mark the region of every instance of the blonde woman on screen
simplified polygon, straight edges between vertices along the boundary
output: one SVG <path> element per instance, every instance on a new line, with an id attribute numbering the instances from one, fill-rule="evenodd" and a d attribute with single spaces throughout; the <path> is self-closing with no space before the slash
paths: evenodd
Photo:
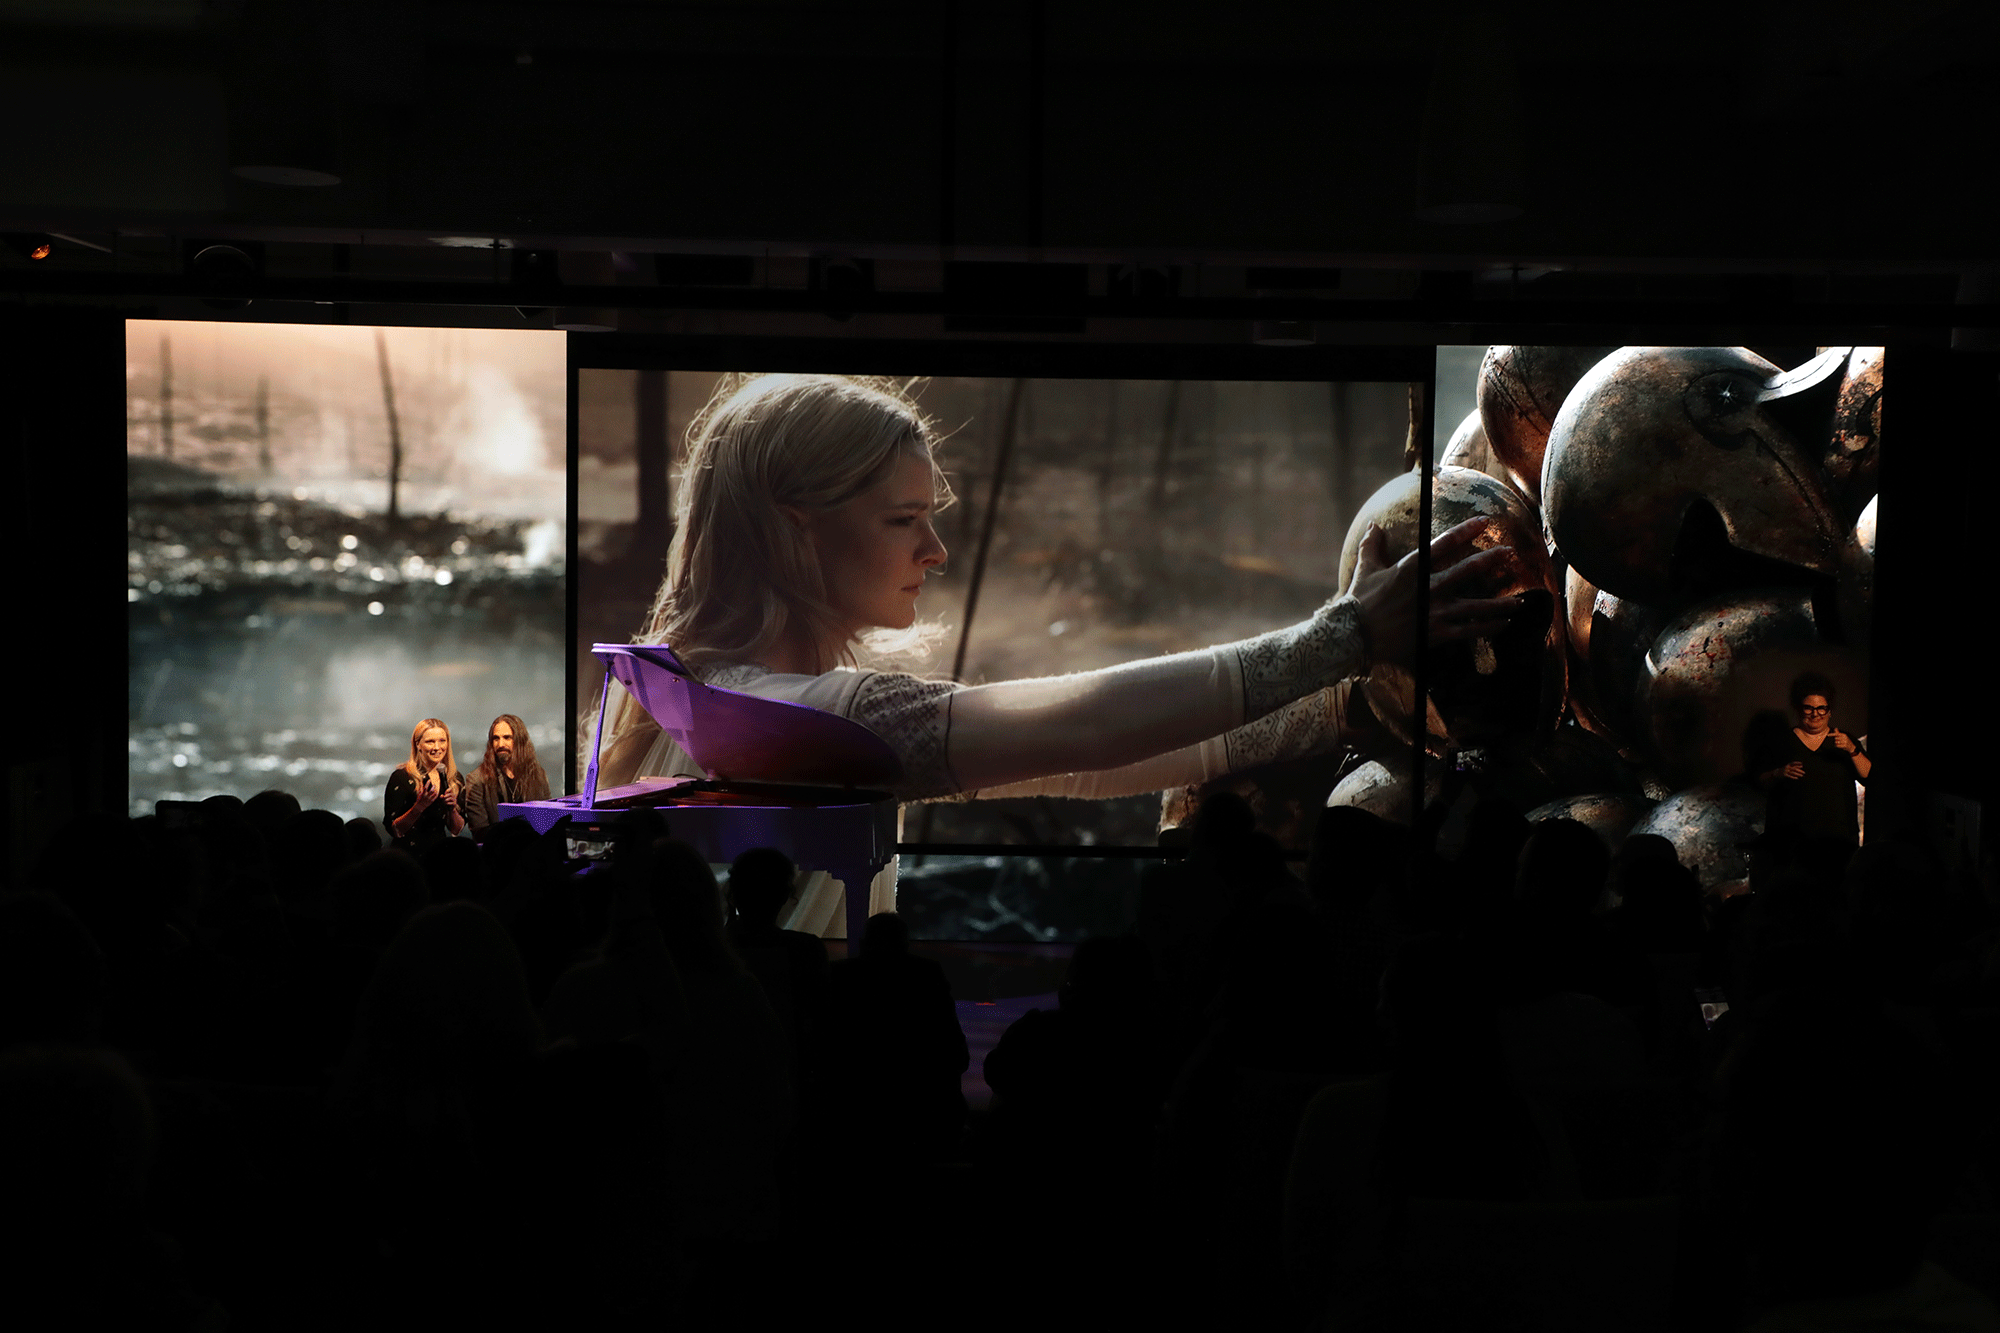
<path id="1" fill-rule="evenodd" d="M 910 400 L 885 381 L 776 374 L 725 385 L 691 429 L 666 574 L 639 642 L 665 642 L 708 684 L 821 708 L 867 725 L 897 751 L 904 769 L 894 793 L 905 801 L 1040 794 L 1099 799 L 1200 783 L 1234 770 L 1327 749 L 1338 742 L 1348 682 L 1375 659 L 1406 660 L 1416 636 L 1417 577 L 1414 556 L 1385 566 L 1379 534 L 1370 533 L 1350 591 L 1296 624 L 1236 643 L 1063 676 L 972 685 L 855 667 L 856 652 L 911 645 L 937 633 L 917 618 L 924 583 L 947 557 L 932 517 L 950 493 L 935 460 L 933 429 Z M 1515 603 L 1452 596 L 1506 560 L 1504 547 L 1470 554 L 1480 525 L 1470 522 L 1436 539 L 1430 631 L 1433 642 L 1491 635 L 1505 623 Z M 651 775 L 699 775 L 699 770 L 638 706 L 621 698 L 608 724 L 599 780 L 608 785 Z M 840 891 L 819 875 L 790 915 L 791 928 L 822 932 L 839 918 Z M 873 888 L 870 912 L 893 910 L 893 863 Z"/>

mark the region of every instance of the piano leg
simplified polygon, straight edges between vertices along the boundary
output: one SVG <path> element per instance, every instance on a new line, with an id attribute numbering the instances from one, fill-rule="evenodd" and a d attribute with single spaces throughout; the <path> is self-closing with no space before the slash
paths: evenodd
<path id="1" fill-rule="evenodd" d="M 847 957 L 852 958 L 858 956 L 860 944 L 867 919 L 873 880 L 887 865 L 886 861 L 869 865 L 866 869 L 856 868 L 851 870 L 833 869 L 829 872 L 842 883 L 845 901 L 847 933 Z"/>

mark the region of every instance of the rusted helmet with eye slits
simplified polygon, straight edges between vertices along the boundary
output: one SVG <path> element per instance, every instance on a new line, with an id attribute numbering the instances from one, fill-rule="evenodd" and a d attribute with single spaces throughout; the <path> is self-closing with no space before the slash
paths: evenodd
<path id="1" fill-rule="evenodd" d="M 1488 348 L 1480 368 L 1476 392 L 1477 410 L 1493 456 L 1509 471 L 1511 484 L 1531 499 L 1539 502 L 1544 454 L 1552 425 L 1568 393 L 1583 375 L 1602 358 L 1617 349 L 1609 346 L 1557 346 L 1495 345 Z"/>
<path id="2" fill-rule="evenodd" d="M 1823 358 L 1789 373 L 1743 348 L 1627 347 L 1599 362 L 1573 388 L 1552 428 L 1544 461 L 1542 502 L 1550 533 L 1568 562 L 1597 587 L 1618 597 L 1667 604 L 1691 594 L 1741 585 L 1746 566 L 1832 575 L 1846 527 L 1827 498 L 1817 447 L 1806 448 L 1782 418 L 1778 403 L 1809 392 L 1829 392 L 1837 362 Z"/>

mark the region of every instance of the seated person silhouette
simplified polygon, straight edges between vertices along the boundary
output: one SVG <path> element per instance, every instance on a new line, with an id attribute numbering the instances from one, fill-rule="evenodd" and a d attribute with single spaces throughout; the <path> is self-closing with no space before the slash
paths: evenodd
<path id="1" fill-rule="evenodd" d="M 790 858 L 775 849 L 763 848 L 744 853 L 731 864 L 727 890 L 733 914 L 726 930 L 731 943 L 763 988 L 782 1027 L 789 1036 L 794 1062 L 808 1049 L 824 1005 L 828 981 L 828 954 L 819 937 L 805 932 L 785 929 L 778 924 L 779 914 L 793 895 L 797 870 Z"/>
<path id="2" fill-rule="evenodd" d="M 898 1126 L 899 1151 L 913 1159 L 943 1159 L 955 1152 L 967 1109 L 959 1081 L 970 1063 L 967 1043 L 959 1025 L 949 984 L 939 963 L 910 954 L 907 926 L 899 916 L 883 913 L 868 919 L 858 956 L 832 965 L 825 1019 L 819 1046 L 819 1077 L 831 1117 L 878 1140 L 882 1125 Z"/>

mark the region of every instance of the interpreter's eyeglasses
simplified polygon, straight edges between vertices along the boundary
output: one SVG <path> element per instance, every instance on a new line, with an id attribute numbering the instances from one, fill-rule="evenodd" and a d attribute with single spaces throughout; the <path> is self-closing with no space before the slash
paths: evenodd
<path id="1" fill-rule="evenodd" d="M 1803 705 L 1800 710 L 1802 714 L 1810 715 L 1815 714 L 1825 714 L 1830 712 L 1830 707 L 1825 705 L 1817 706 Z"/>

